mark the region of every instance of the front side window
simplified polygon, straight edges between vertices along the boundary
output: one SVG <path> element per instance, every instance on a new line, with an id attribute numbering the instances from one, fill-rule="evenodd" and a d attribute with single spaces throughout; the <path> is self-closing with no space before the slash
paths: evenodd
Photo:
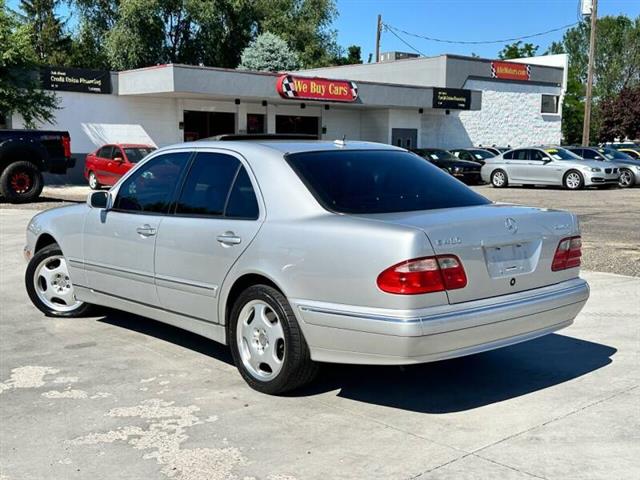
<path id="1" fill-rule="evenodd" d="M 349 151 L 331 151 L 305 152 L 287 155 L 286 160 L 322 206 L 331 211 L 352 214 L 368 214 L 413 211 L 472 206 L 489 204 L 489 201 L 428 162 L 411 153 L 388 150 L 353 150 Z"/>
<path id="2" fill-rule="evenodd" d="M 204 152 L 206 153 L 198 153 L 189 172 L 178 201 L 176 209 L 177 214 L 212 216 L 219 216 L 223 215 L 229 192 L 241 162 L 235 157 L 225 154 Z"/>
<path id="3" fill-rule="evenodd" d="M 135 213 L 167 213 L 179 180 L 187 164 L 191 154 L 190 152 L 174 152 L 157 156 L 135 171 L 125 180 L 119 189 L 114 205 L 114 210 Z"/>
<path id="4" fill-rule="evenodd" d="M 132 163 L 137 163 L 149 154 L 153 152 L 156 149 L 149 147 L 125 147 L 124 151 L 129 162 Z"/>
<path id="5" fill-rule="evenodd" d="M 548 156 L 543 152 L 539 150 L 531 150 L 530 160 L 541 161 L 545 161 L 550 160 Z"/>
<path id="6" fill-rule="evenodd" d="M 541 113 L 545 113 L 558 114 L 559 96 L 553 95 L 547 95 L 543 94 L 542 96 L 541 109 Z"/>
<path id="7" fill-rule="evenodd" d="M 471 153 L 477 160 L 482 160 L 490 158 L 492 158 L 496 155 L 491 152 L 487 150 L 479 149 L 477 150 L 472 150 Z"/>
<path id="8" fill-rule="evenodd" d="M 113 159 L 120 158 L 122 159 L 123 157 L 122 150 L 118 147 L 114 147 L 112 152 L 111 157 Z"/>

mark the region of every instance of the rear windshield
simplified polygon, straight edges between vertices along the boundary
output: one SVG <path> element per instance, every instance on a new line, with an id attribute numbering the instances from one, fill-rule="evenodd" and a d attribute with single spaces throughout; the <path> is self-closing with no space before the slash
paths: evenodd
<path id="1" fill-rule="evenodd" d="M 452 161 L 459 160 L 449 152 L 445 150 L 431 149 L 418 149 L 413 152 L 425 158 L 435 160 L 448 160 Z"/>
<path id="2" fill-rule="evenodd" d="M 388 150 L 354 150 L 350 151 L 334 151 L 306 152 L 286 155 L 287 161 L 320 203 L 329 210 L 341 213 L 362 214 L 389 213 L 482 205 L 492 203 L 438 168 L 415 155 L 407 152 Z"/>

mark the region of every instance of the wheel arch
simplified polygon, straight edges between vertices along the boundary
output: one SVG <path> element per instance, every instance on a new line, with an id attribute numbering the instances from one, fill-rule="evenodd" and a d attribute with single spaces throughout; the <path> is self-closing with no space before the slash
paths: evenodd
<path id="1" fill-rule="evenodd" d="M 42 233 L 38 238 L 36 242 L 34 250 L 34 254 L 39 251 L 46 247 L 54 244 L 59 245 L 55 238 L 51 234 L 47 233 Z"/>
<path id="2" fill-rule="evenodd" d="M 222 296 L 220 304 L 221 305 L 220 312 L 222 315 L 219 317 L 224 320 L 225 328 L 228 339 L 229 321 L 229 316 L 236 300 L 244 290 L 254 285 L 268 285 L 282 293 L 286 298 L 286 295 L 281 287 L 275 281 L 265 274 L 257 272 L 249 272 L 241 275 L 233 281 L 231 286 L 226 294 Z"/>

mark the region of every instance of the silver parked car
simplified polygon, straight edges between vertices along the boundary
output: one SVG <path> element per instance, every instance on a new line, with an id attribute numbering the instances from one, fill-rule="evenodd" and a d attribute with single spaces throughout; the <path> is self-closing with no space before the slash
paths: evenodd
<path id="1" fill-rule="evenodd" d="M 84 204 L 53 209 L 37 214 L 28 225 L 25 255 L 29 262 L 25 278 L 27 291 L 35 306 L 48 316 L 73 317 L 86 314 L 93 303 L 127 311 L 174 325 L 229 345 L 237 367 L 250 386 L 265 393 L 280 393 L 311 381 L 319 362 L 394 365 L 428 362 L 477 353 L 536 338 L 570 325 L 589 297 L 589 286 L 579 276 L 581 244 L 577 217 L 564 211 L 494 204 L 427 161 L 398 147 L 362 142 L 251 140 L 191 142 L 155 151 L 124 176 L 109 192 L 93 192 Z"/>
<path id="2" fill-rule="evenodd" d="M 603 165 L 615 166 L 619 168 L 620 175 L 619 180 L 619 185 L 624 188 L 640 184 L 640 159 L 635 159 L 623 152 L 610 147 L 591 147 L 573 146 L 566 149 L 587 160 L 594 160 L 608 163 Z"/>
<path id="3" fill-rule="evenodd" d="M 524 185 L 553 185 L 562 186 L 571 190 L 577 190 L 589 186 L 616 185 L 620 177 L 619 168 L 615 165 L 604 165 L 600 162 L 592 160 L 586 160 L 561 147 L 531 147 L 511 150 L 493 158 L 487 159 L 481 170 L 481 174 L 483 181 L 490 183 L 495 187 L 502 188 L 515 184 Z"/>

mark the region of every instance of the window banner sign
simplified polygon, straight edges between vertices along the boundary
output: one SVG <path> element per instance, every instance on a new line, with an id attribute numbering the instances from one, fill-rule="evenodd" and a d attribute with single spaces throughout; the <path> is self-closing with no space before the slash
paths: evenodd
<path id="1" fill-rule="evenodd" d="M 112 93 L 111 77 L 109 71 L 101 70 L 94 70 L 77 68 L 55 67 L 40 67 L 40 77 L 43 89 L 47 90 L 76 92 L 87 93 L 108 94 Z"/>
<path id="2" fill-rule="evenodd" d="M 471 105 L 471 91 L 465 89 L 443 88 L 433 88 L 433 101 L 432 108 L 449 109 L 469 110 Z"/>
<path id="3" fill-rule="evenodd" d="M 513 80 L 529 81 L 531 77 L 531 70 L 530 65 L 510 62 L 495 61 L 491 63 L 491 77 L 495 78 Z"/>
<path id="4" fill-rule="evenodd" d="M 276 89 L 280 96 L 286 99 L 310 100 L 340 102 L 353 102 L 357 100 L 358 96 L 358 88 L 355 82 L 344 80 L 337 80 L 333 79 L 302 77 L 286 74 L 277 78 Z"/>

